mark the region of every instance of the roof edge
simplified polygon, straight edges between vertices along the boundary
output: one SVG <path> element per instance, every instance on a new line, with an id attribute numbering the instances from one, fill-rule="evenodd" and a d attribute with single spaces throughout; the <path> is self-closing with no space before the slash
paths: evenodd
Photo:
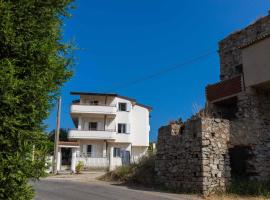
<path id="1" fill-rule="evenodd" d="M 73 91 L 69 93 L 72 95 L 85 95 L 100 96 L 110 96 L 117 97 L 128 100 L 135 103 L 137 105 L 145 108 L 149 110 L 150 111 L 151 111 L 154 109 L 150 106 L 146 105 L 139 103 L 138 103 L 136 99 L 127 97 L 125 96 L 119 95 L 115 93 L 105 93 L 89 92 L 75 92 Z"/>

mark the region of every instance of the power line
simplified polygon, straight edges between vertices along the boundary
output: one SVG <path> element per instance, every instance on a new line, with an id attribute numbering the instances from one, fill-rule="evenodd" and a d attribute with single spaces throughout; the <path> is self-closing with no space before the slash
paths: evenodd
<path id="1" fill-rule="evenodd" d="M 187 60 L 180 64 L 174 66 L 168 67 L 161 69 L 158 71 L 154 73 L 137 79 L 127 82 L 123 84 L 116 85 L 111 89 L 116 89 L 125 88 L 139 83 L 145 81 L 156 78 L 157 77 L 179 68 L 182 67 L 198 62 L 198 61 L 210 56 L 211 55 L 217 52 L 216 50 L 211 50 L 206 52 L 205 52 L 197 56 Z"/>

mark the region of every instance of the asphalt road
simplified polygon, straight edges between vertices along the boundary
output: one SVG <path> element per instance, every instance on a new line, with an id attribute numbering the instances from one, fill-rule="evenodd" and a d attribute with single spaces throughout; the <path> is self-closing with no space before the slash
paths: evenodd
<path id="1" fill-rule="evenodd" d="M 196 200 L 200 199 L 193 196 L 185 195 L 171 194 L 159 192 L 143 190 L 141 189 L 131 188 L 124 186 L 113 185 L 99 181 L 87 182 L 76 182 L 68 180 L 55 180 L 45 179 L 40 181 L 32 183 L 36 191 L 36 195 L 35 200 L 130 200 L 128 199 L 137 200 Z"/>

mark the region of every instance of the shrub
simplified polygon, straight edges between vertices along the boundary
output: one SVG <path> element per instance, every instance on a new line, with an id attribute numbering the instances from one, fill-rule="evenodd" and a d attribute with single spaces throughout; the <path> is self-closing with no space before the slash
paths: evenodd
<path id="1" fill-rule="evenodd" d="M 228 193 L 233 194 L 251 196 L 266 196 L 270 197 L 270 181 L 263 181 L 249 180 L 237 179 L 233 179 L 227 191 Z"/>
<path id="2" fill-rule="evenodd" d="M 102 180 L 111 181 L 115 181 L 132 184 L 137 184 L 147 186 L 153 186 L 158 184 L 157 177 L 155 171 L 155 155 L 151 154 L 152 155 L 142 157 L 137 163 L 129 164 L 131 165 L 118 167 L 113 171 L 109 172 L 100 178 Z"/>
<path id="3" fill-rule="evenodd" d="M 69 15 L 69 11 L 72 0 L 30 0 L 8 1 L 0 1 L 0 114 L 0 199 L 11 200 L 25 200 L 32 199 L 34 195 L 33 189 L 29 183 L 29 179 L 37 179 L 45 174 L 46 155 L 48 151 L 47 137 L 44 132 L 45 128 L 44 121 L 47 118 L 62 85 L 71 77 L 72 73 L 70 69 L 72 62 L 70 58 L 70 45 L 64 44 L 62 38 L 62 28 L 64 17 Z"/>
<path id="4" fill-rule="evenodd" d="M 84 162 L 83 161 L 79 161 L 77 164 L 75 169 L 77 174 L 80 174 L 84 166 Z"/>

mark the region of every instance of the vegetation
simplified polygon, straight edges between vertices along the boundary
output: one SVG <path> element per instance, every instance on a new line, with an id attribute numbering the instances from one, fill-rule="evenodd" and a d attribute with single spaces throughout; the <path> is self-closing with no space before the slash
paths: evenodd
<path id="1" fill-rule="evenodd" d="M 257 196 L 270 197 L 270 181 L 262 181 L 250 180 L 234 179 L 229 187 L 227 192 L 230 194 L 240 195 L 245 196 Z"/>
<path id="2" fill-rule="evenodd" d="M 159 189 L 175 192 L 180 192 L 166 187 L 160 183 L 154 169 L 155 165 L 155 155 L 150 153 L 150 156 L 143 157 L 138 163 L 132 164 L 128 166 L 121 166 L 99 178 L 101 180 L 108 181 L 112 181 L 124 183 L 129 184 L 134 184 L 143 186 L 152 187 Z M 209 200 L 213 200 L 217 199 L 226 200 L 261 200 L 270 198 L 270 182 L 251 181 L 239 179 L 233 179 L 233 180 L 226 193 L 222 193 L 210 196 L 205 199 Z"/>
<path id="3" fill-rule="evenodd" d="M 72 73 L 70 69 L 72 63 L 71 50 L 70 45 L 62 43 L 61 30 L 62 22 L 63 18 L 69 16 L 68 12 L 71 7 L 72 0 L 22 0 L 18 1 L 0 1 L 0 112 L 0 199 L 12 200 L 15 199 L 21 200 L 32 199 L 34 195 L 34 191 L 28 183 L 30 178 L 37 179 L 43 175 L 45 169 L 46 155 L 48 151 L 48 142 L 47 137 L 44 133 L 44 126 L 42 122 L 48 117 L 49 111 L 52 107 L 55 99 L 58 95 L 60 87 L 71 77 Z"/>
<path id="4" fill-rule="evenodd" d="M 49 152 L 52 156 L 54 152 L 54 147 L 55 133 L 55 129 L 54 129 L 48 134 L 48 138 L 50 142 L 49 143 Z M 59 141 L 68 141 L 68 130 L 63 128 L 60 128 L 59 135 Z M 64 151 L 68 152 L 68 149 L 64 149 L 66 148 L 62 149 L 62 151 Z"/>
<path id="5" fill-rule="evenodd" d="M 110 181 L 114 181 L 126 183 L 130 184 L 134 184 L 146 186 L 152 186 L 150 187 L 156 186 L 159 184 L 157 180 L 155 171 L 154 166 L 155 168 L 155 155 L 153 154 L 149 154 L 151 155 L 143 157 L 136 163 L 134 163 L 128 166 L 122 166 L 117 168 L 113 171 L 109 172 L 100 178 L 101 180 Z"/>
<path id="6" fill-rule="evenodd" d="M 83 161 L 79 161 L 76 166 L 75 169 L 77 174 L 80 174 L 83 169 L 84 165 Z"/>

